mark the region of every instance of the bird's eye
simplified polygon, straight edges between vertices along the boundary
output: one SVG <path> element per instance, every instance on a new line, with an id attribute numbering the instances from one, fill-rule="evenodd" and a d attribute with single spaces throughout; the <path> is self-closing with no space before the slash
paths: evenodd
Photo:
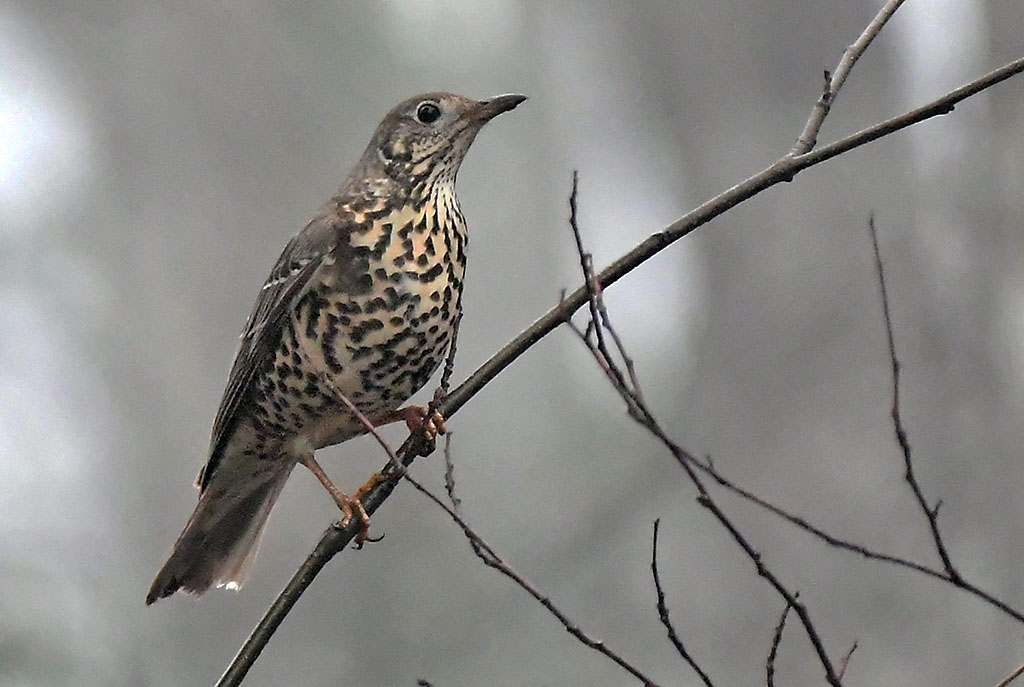
<path id="1" fill-rule="evenodd" d="M 416 113 L 416 117 L 419 122 L 426 124 L 432 123 L 439 119 L 441 115 L 441 111 L 438 105 L 435 103 L 427 101 L 420 104 L 417 108 Z"/>

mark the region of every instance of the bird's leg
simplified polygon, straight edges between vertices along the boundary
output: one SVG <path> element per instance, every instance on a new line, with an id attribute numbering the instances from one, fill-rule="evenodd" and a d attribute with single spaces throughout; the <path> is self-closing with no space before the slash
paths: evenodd
<path id="1" fill-rule="evenodd" d="M 433 442 L 437 435 L 443 435 L 447 433 L 444 416 L 436 410 L 431 413 L 430 409 L 424 406 L 411 405 L 386 413 L 373 424 L 380 425 L 401 421 L 405 422 L 410 432 L 414 433 L 421 430 L 425 433 L 427 441 Z"/>
<path id="2" fill-rule="evenodd" d="M 340 526 L 347 527 L 355 516 L 361 521 L 362 528 L 355 538 L 356 544 L 360 549 L 365 541 L 374 541 L 369 535 L 370 519 L 360 500 L 380 479 L 380 475 L 376 473 L 369 482 L 358 490 L 354 496 L 349 496 L 336 487 L 316 460 L 312 452 L 301 454 L 299 461 L 312 473 L 328 492 L 344 515 Z"/>

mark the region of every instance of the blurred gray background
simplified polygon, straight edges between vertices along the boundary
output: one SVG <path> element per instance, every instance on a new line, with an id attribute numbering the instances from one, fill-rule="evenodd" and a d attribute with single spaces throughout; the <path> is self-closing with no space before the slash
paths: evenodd
<path id="1" fill-rule="evenodd" d="M 600 267 L 701 201 L 767 165 L 790 148 L 820 90 L 821 74 L 867 24 L 882 0 L 571 3 L 556 2 L 144 3 L 8 1 L 0 10 L 0 685 L 210 685 L 337 511 L 311 475 L 297 469 L 271 520 L 253 577 L 244 590 L 142 605 L 147 587 L 195 503 L 193 485 L 240 330 L 259 286 L 281 247 L 344 177 L 384 112 L 408 95 L 439 88 L 481 97 L 514 90 L 531 100 L 483 131 L 460 174 L 460 195 L 473 237 L 456 379 L 461 379 L 581 280 L 566 220 L 571 169 L 580 169 L 581 227 Z M 1018 77 L 958 106 L 955 112 L 833 160 L 759 196 L 674 246 L 607 292 L 609 307 L 635 358 L 652 408 L 682 444 L 765 496 L 844 537 L 935 564 L 926 524 L 909 496 L 889 421 L 890 373 L 865 221 L 876 210 L 905 376 L 904 415 L 925 491 L 943 502 L 941 524 L 964 574 L 1019 608 L 1024 607 L 1024 463 L 1024 201 L 1024 81 Z M 662 574 L 678 631 L 718 684 L 762 684 L 766 649 L 783 604 L 706 512 L 669 454 L 631 423 L 582 346 L 564 329 L 537 345 L 450 421 L 463 506 L 479 532 L 577 621 L 665 685 L 697 684 L 663 637 L 649 575 L 651 522 L 662 517 Z M 625 685 L 630 676 L 575 641 L 527 595 L 478 561 L 442 511 L 404 484 L 373 520 L 384 541 L 337 557 L 302 598 L 249 676 L 248 685 L 508 685 Z M 837 551 L 723 493 L 720 501 L 788 585 L 799 590 L 836 658 L 858 639 L 848 684 L 993 685 L 1024 659 L 1023 626 L 948 586 Z M 910 1 L 857 66 L 822 133 L 823 143 L 913 107 L 1022 54 L 1024 2 Z M 329 451 L 323 462 L 341 486 L 359 485 L 384 462 L 378 446 L 360 440 Z M 821 670 L 795 622 L 781 646 L 777 678 L 787 684 L 820 684 Z M 415 464 L 414 474 L 440 489 L 440 455 Z"/>

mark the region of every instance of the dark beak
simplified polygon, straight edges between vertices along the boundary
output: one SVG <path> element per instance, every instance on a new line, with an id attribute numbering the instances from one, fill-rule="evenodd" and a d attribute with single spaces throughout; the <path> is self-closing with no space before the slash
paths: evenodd
<path id="1" fill-rule="evenodd" d="M 527 96 L 516 94 L 507 94 L 493 97 L 486 100 L 480 101 L 479 105 L 474 112 L 474 118 L 481 122 L 485 122 L 505 112 L 512 110 L 527 99 Z"/>

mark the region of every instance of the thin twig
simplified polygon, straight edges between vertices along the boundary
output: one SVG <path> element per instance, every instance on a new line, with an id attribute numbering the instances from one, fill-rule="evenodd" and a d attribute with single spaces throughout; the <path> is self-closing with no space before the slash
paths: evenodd
<path id="1" fill-rule="evenodd" d="M 709 511 L 727 531 L 755 566 L 756 570 L 796 612 L 825 672 L 826 680 L 834 687 L 840 687 L 841 683 L 826 650 L 819 634 L 808 611 L 795 592 L 790 591 L 764 562 L 760 553 L 756 550 L 711 497 L 704 484 L 691 465 L 695 460 L 692 455 L 683 449 L 666 435 L 644 404 L 639 405 L 640 416 L 633 416 L 636 421 L 647 429 L 667 447 L 698 491 L 697 501 Z M 597 348 L 591 347 L 592 354 Z"/>
<path id="2" fill-rule="evenodd" d="M 772 186 L 790 181 L 800 172 L 842 154 L 931 118 L 951 112 L 956 104 L 1024 71 L 1024 58 L 1020 58 L 968 83 L 921 107 L 885 121 L 805 154 L 783 157 L 774 164 L 710 199 L 641 243 L 599 273 L 595 281 L 603 290 L 672 244 L 723 213 Z M 240 683 L 274 633 L 296 602 L 331 558 L 344 549 L 356 535 L 362 524 L 354 522 L 347 528 L 330 527 L 263 616 L 217 684 L 221 687 L 234 687 Z M 484 363 L 472 375 L 437 404 L 437 411 L 449 419 L 488 383 L 541 339 L 553 331 L 589 300 L 585 286 L 569 294 Z M 390 462 L 380 473 L 386 477 L 361 500 L 370 515 L 391 495 L 398 474 Z M 412 449 L 421 442 L 417 437 L 410 437 L 397 451 L 403 466 L 408 466 L 418 454 Z"/>
<path id="3" fill-rule="evenodd" d="M 799 172 L 842 154 L 931 118 L 951 112 L 956 104 L 1024 71 L 1024 56 L 952 91 L 926 105 L 862 130 L 828 145 L 794 157 L 784 156 L 770 166 L 712 198 L 645 240 L 596 275 L 595 283 L 605 289 L 669 246 L 740 203 L 775 185 L 792 180 Z M 450 393 L 439 407 L 443 415 L 450 417 L 496 376 L 541 339 L 557 328 L 588 302 L 588 290 L 585 284 L 563 298 L 560 302 L 514 338 Z"/>
<path id="4" fill-rule="evenodd" d="M 842 679 L 845 675 L 851 659 L 858 646 L 858 642 L 855 640 L 851 647 L 843 657 L 840 662 L 838 672 L 839 678 Z"/>
<path id="5" fill-rule="evenodd" d="M 826 679 L 833 687 L 841 687 L 841 682 L 808 610 L 799 599 L 797 593 L 790 591 L 764 562 L 762 557 L 713 499 L 692 465 L 696 459 L 669 438 L 644 402 L 626 382 L 614 359 L 584 334 L 581 339 L 611 383 L 630 409 L 630 417 L 645 428 L 668 448 L 697 490 L 698 494 L 697 501 L 709 511 L 728 532 L 752 562 L 759 575 L 765 579 L 797 614 L 824 670 Z M 601 313 L 601 321 L 594 323 L 596 327 L 610 329 L 612 325 L 598 290 L 590 290 L 589 299 L 597 302 L 591 305 L 591 311 Z M 593 279 L 586 261 L 581 259 L 585 282 Z M 580 335 L 579 328 L 572 327 L 573 331 Z M 578 228 L 573 227 L 574 233 L 579 236 Z M 578 249 L 582 251 L 582 243 L 578 241 Z"/>
<path id="6" fill-rule="evenodd" d="M 713 683 L 708 675 L 697 663 L 685 647 L 678 635 L 674 626 L 671 622 L 664 592 L 660 579 L 658 567 L 658 539 L 660 519 L 655 519 L 653 528 L 651 569 L 656 591 L 657 600 L 656 605 L 660 620 L 667 631 L 669 639 L 679 654 L 698 675 L 707 687 L 713 687 Z"/>
<path id="7" fill-rule="evenodd" d="M 462 518 L 461 508 L 461 500 L 456 494 L 456 485 L 454 471 L 454 463 L 451 450 L 452 440 L 450 433 L 446 438 L 444 449 L 445 471 L 444 475 L 445 483 L 445 488 L 449 498 L 453 511 Z M 490 561 L 487 553 L 474 538 L 468 538 L 469 543 L 475 554 L 491 567 L 495 567 L 494 563 Z"/>
<path id="8" fill-rule="evenodd" d="M 406 474 L 404 478 L 429 499 L 444 510 L 461 529 L 471 544 L 474 552 L 484 564 L 500 572 L 529 594 L 560 622 L 566 631 L 584 645 L 604 655 L 642 683 L 646 687 L 659 687 L 651 679 L 608 647 L 604 642 L 593 638 L 585 632 L 573 621 L 548 597 L 541 592 L 512 567 L 484 540 L 471 527 L 455 510 L 417 480 Z"/>
<path id="9" fill-rule="evenodd" d="M 332 392 L 340 398 L 343 403 L 356 417 L 384 450 L 391 460 L 391 464 L 397 468 L 403 469 L 399 458 L 393 447 L 380 433 L 372 421 L 356 407 L 354 403 L 343 393 L 335 387 Z"/>
<path id="10" fill-rule="evenodd" d="M 631 391 L 639 401 L 644 400 L 634 364 L 616 330 L 610 326 L 610 319 L 604 305 L 601 286 L 594 273 L 592 255 L 584 249 L 581 232 L 578 223 L 578 172 L 574 169 L 572 177 L 572 186 L 569 198 L 570 212 L 570 225 L 574 238 L 588 294 L 588 302 L 591 318 L 585 331 L 582 335 L 585 340 L 589 339 L 592 332 L 595 336 L 597 349 L 605 359 L 612 360 L 604 336 L 605 329 L 611 336 L 629 377 L 629 385 L 615 366 L 605 371 L 617 376 L 616 386 Z M 567 323 L 574 328 L 571 318 Z"/>
<path id="11" fill-rule="evenodd" d="M 450 387 L 450 381 L 454 371 L 455 356 L 457 351 L 457 341 L 463 316 L 463 312 L 460 310 L 454 319 L 452 327 L 452 335 L 451 342 L 445 362 L 438 389 L 444 394 L 448 394 Z"/>
<path id="12" fill-rule="evenodd" d="M 858 554 L 867 559 L 880 561 L 903 567 L 950 584 L 980 599 L 1018 621 L 1024 623 L 1024 613 L 963 578 L 951 579 L 946 571 L 929 567 L 905 558 L 876 551 L 865 546 L 833 535 L 816 526 L 803 517 L 789 512 L 729 479 L 708 459 L 702 461 L 693 456 L 693 465 L 709 476 L 719 485 L 746 500 L 784 519 L 825 542 L 828 545 Z"/>
<path id="13" fill-rule="evenodd" d="M 456 315 L 453 321 L 451 341 L 448 349 L 441 376 L 439 385 L 435 391 L 428 407 L 428 418 L 437 410 L 437 404 L 449 393 L 450 387 L 450 381 L 454 371 L 455 356 L 457 351 L 457 340 L 463 315 L 461 309 Z"/>
<path id="14" fill-rule="evenodd" d="M 590 322 L 587 328 L 587 337 L 591 333 L 595 334 L 597 348 L 604 356 L 610 358 L 602 327 L 599 326 L 600 318 L 598 307 L 600 287 L 595 278 L 591 253 L 584 250 L 582 239 L 578 224 L 578 171 L 574 170 L 572 176 L 572 185 L 569 198 L 570 214 L 570 227 L 573 233 L 583 275 L 585 276 L 584 283 L 588 296 L 587 300 L 590 311 Z M 624 379 L 619 381 L 624 384 Z"/>
<path id="15" fill-rule="evenodd" d="M 452 459 L 451 446 L 452 435 L 450 432 L 446 437 L 444 449 L 445 469 L 444 477 L 445 481 L 445 487 L 454 510 L 460 513 L 461 501 L 455 494 L 454 463 Z"/>
<path id="16" fill-rule="evenodd" d="M 914 472 L 910 446 L 900 413 L 900 372 L 901 368 L 896 352 L 887 287 L 875 223 L 874 214 L 870 213 L 868 226 L 873 249 L 875 267 L 881 294 L 882 308 L 892 372 L 892 402 L 891 413 L 895 434 L 903 455 L 905 470 L 905 479 L 910 487 L 918 504 L 928 520 L 934 543 L 947 575 L 954 583 L 962 581 L 961 576 L 953 564 L 938 527 L 938 516 L 941 500 L 933 507 L 929 506 Z"/>
<path id="17" fill-rule="evenodd" d="M 776 661 L 778 649 L 781 643 L 783 632 L 791 607 L 787 602 L 775 627 L 769 651 L 766 662 L 766 681 L 767 687 L 774 687 L 775 661 Z"/>
<path id="18" fill-rule="evenodd" d="M 724 476 L 721 472 L 709 459 L 704 461 L 694 458 L 693 464 L 722 487 L 748 501 L 773 513 L 817 537 L 832 546 L 848 550 L 870 559 L 882 561 L 905 567 L 938 579 L 947 580 L 944 573 L 921 564 L 892 555 L 874 551 L 854 542 L 837 537 L 810 523 L 806 518 L 791 513 Z"/>
<path id="19" fill-rule="evenodd" d="M 1024 673 L 1024 663 L 1015 669 L 994 687 L 1006 687 Z"/>
<path id="20" fill-rule="evenodd" d="M 895 12 L 905 0 L 889 0 L 879 11 L 855 42 L 847 47 L 836 68 L 833 72 L 826 70 L 823 90 L 812 111 L 810 116 L 791 153 L 793 155 L 800 155 L 814 148 L 822 125 L 854 65 Z"/>

